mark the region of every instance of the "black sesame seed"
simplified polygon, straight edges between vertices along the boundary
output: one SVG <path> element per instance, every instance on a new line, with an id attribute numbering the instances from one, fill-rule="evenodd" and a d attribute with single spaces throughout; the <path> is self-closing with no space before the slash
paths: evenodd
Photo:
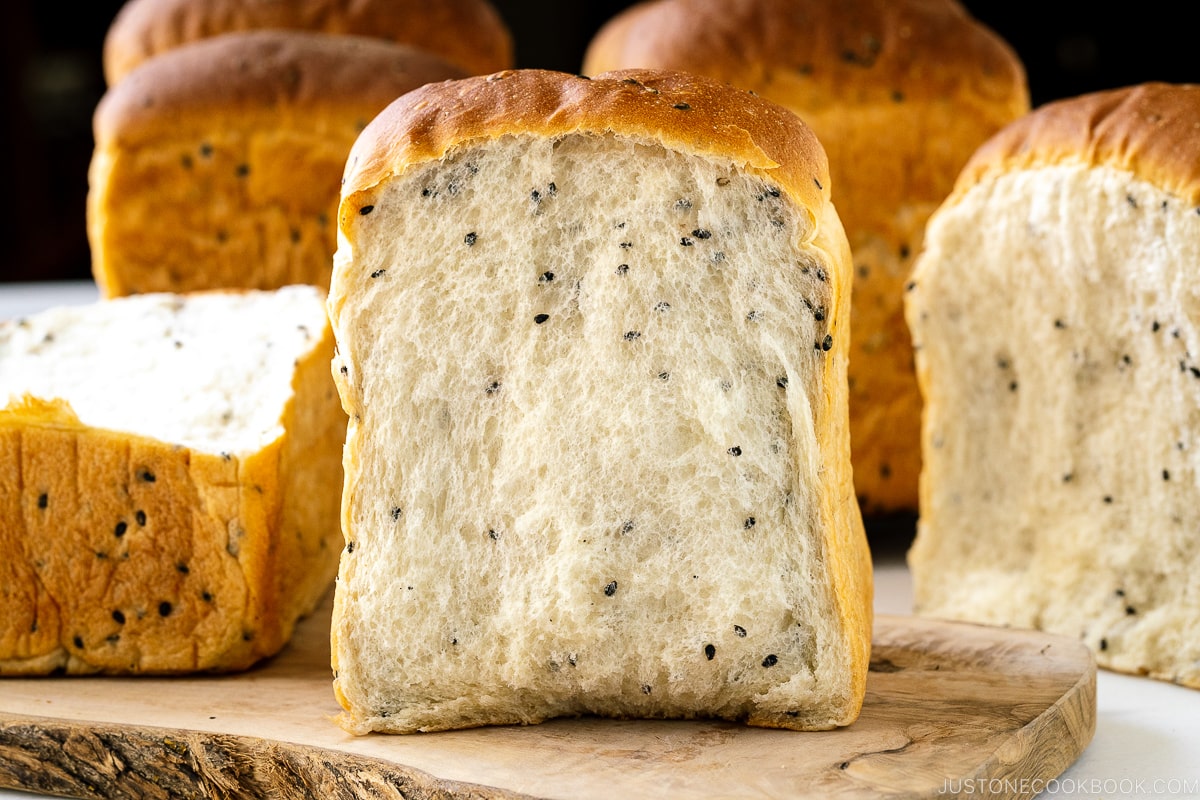
<path id="1" fill-rule="evenodd" d="M 814 319 L 817 321 L 824 321 L 826 317 L 826 310 L 822 307 L 816 307 L 813 311 Z"/>
<path id="2" fill-rule="evenodd" d="M 493 381 L 486 387 L 485 392 L 488 395 L 492 395 L 498 392 L 500 388 L 500 382 Z"/>
<path id="3" fill-rule="evenodd" d="M 119 521 L 116 525 L 114 531 L 114 535 L 118 538 L 124 536 L 127 531 L 127 523 L 124 521 Z"/>
<path id="4" fill-rule="evenodd" d="M 1153 332 L 1158 332 L 1160 329 L 1160 324 L 1157 320 L 1152 323 L 1151 328 Z"/>
<path id="5" fill-rule="evenodd" d="M 39 509 L 46 509 L 48 506 L 48 493 L 41 493 L 38 498 L 37 505 Z"/>
<path id="6" fill-rule="evenodd" d="M 355 548 L 355 542 L 351 541 L 347 543 L 345 549 L 348 554 L 352 554 Z"/>
<path id="7" fill-rule="evenodd" d="M 1137 614 L 1136 608 L 1130 605 L 1131 606 L 1126 606 L 1125 611 L 1126 615 L 1132 616 Z"/>
<path id="8" fill-rule="evenodd" d="M 399 519 L 403 512 L 401 507 L 397 506 L 391 509 L 390 514 L 394 521 Z"/>
<path id="9" fill-rule="evenodd" d="M 654 306 L 654 310 L 662 312 L 670 309 L 671 307 L 669 303 L 665 301 L 660 301 Z"/>
<path id="10" fill-rule="evenodd" d="M 823 191 L 823 187 L 819 180 L 818 179 L 814 177 L 814 183 L 818 189 Z"/>
<path id="11" fill-rule="evenodd" d="M 534 316 L 534 320 L 535 324 L 541 325 L 549 319 L 549 315 L 544 313 L 540 313 Z"/>
<path id="12" fill-rule="evenodd" d="M 177 571 L 182 574 L 190 574 L 190 569 L 188 565 L 184 563 L 178 563 L 176 566 Z"/>
<path id="13" fill-rule="evenodd" d="M 339 368 L 340 374 L 344 375 L 348 375 L 349 370 L 347 366 L 343 365 Z M 226 458 L 228 461 L 228 454 L 223 454 Z"/>
<path id="14" fill-rule="evenodd" d="M 826 351 L 827 352 L 832 349 L 833 345 L 833 340 L 831 335 L 827 334 L 822 341 L 820 345 L 822 351 Z"/>
<path id="15" fill-rule="evenodd" d="M 432 189 L 426 187 L 422 189 L 421 194 L 422 197 L 429 197 L 435 194 Z"/>
<path id="16" fill-rule="evenodd" d="M 73 639 L 73 643 L 76 649 L 84 649 L 84 643 L 81 636 L 76 635 Z"/>
<path id="17" fill-rule="evenodd" d="M 145 482 L 152 483 L 156 481 L 156 476 L 152 472 L 147 469 L 143 469 L 138 475 L 139 479 Z"/>
<path id="18" fill-rule="evenodd" d="M 685 236 L 680 239 L 680 245 L 686 247 L 693 246 L 694 242 L 691 238 Z"/>
<path id="19" fill-rule="evenodd" d="M 1114 594 L 1119 597 L 1123 597 L 1125 596 L 1125 592 L 1123 589 L 1119 588 L 1115 590 Z"/>
<path id="20" fill-rule="evenodd" d="M 692 208 L 692 203 L 689 199 L 681 198 L 676 201 L 674 205 L 676 210 L 687 210 Z M 720 179 L 718 179 L 719 184 Z"/>
<path id="21" fill-rule="evenodd" d="M 691 110 L 691 106 L 687 103 L 682 102 L 680 103 L 674 104 L 673 108 L 680 110 L 685 110 L 683 111 Z"/>
<path id="22" fill-rule="evenodd" d="M 659 373 L 658 376 L 659 379 L 664 381 L 669 380 L 670 376 L 669 372 L 664 371 Z"/>
<path id="23" fill-rule="evenodd" d="M 364 216 L 371 213 L 374 209 L 374 205 L 366 205 L 361 207 L 359 213 Z"/>
<path id="24" fill-rule="evenodd" d="M 477 239 L 477 234 L 474 232 L 469 232 L 464 238 L 464 243 L 468 246 L 472 246 L 476 243 Z"/>
<path id="25" fill-rule="evenodd" d="M 641 334 L 639 331 L 634 330 L 630 330 L 623 335 L 623 339 L 627 341 L 632 341 L 640 338 Z"/>
<path id="26" fill-rule="evenodd" d="M 158 612 L 161 617 L 168 617 L 172 612 L 173 608 L 171 603 L 166 601 L 161 601 L 158 607 Z"/>
<path id="27" fill-rule="evenodd" d="M 629 268 L 628 264 L 621 264 L 615 269 L 616 274 L 623 275 L 627 274 Z"/>
<path id="28" fill-rule="evenodd" d="M 386 274 L 387 270 L 383 268 L 370 272 L 370 276 L 372 279 L 376 279 Z"/>
<path id="29" fill-rule="evenodd" d="M 237 177 L 245 177 L 249 174 L 250 170 L 249 166 L 243 163 L 238 165 L 235 170 Z"/>
<path id="30" fill-rule="evenodd" d="M 1136 198 L 1131 194 L 1127 194 L 1126 199 L 1127 203 L 1133 208 L 1137 208 L 1138 204 Z"/>
<path id="31" fill-rule="evenodd" d="M 544 283 L 548 283 L 554 280 L 555 276 L 555 273 L 551 271 L 545 271 L 539 278 L 539 282 Z"/>
<path id="32" fill-rule="evenodd" d="M 138 525 L 144 527 L 147 521 L 147 516 L 143 510 L 137 510 L 135 513 L 135 519 Z"/>
<path id="33" fill-rule="evenodd" d="M 493 529 L 489 529 L 487 532 L 488 537 L 493 541 L 497 541 L 500 537 L 498 532 Z"/>
<path id="34" fill-rule="evenodd" d="M 769 654 L 763 659 L 762 664 L 763 667 L 768 668 L 772 667 L 778 663 L 778 657 L 774 654 Z"/>
<path id="35" fill-rule="evenodd" d="M 631 532 L 634 528 L 635 524 L 633 520 L 626 520 L 623 524 L 621 530 L 621 534 L 627 534 Z"/>
<path id="36" fill-rule="evenodd" d="M 610 597 L 614 595 L 616 591 L 618 584 L 615 580 L 608 583 L 604 588 L 604 594 Z"/>
<path id="37" fill-rule="evenodd" d="M 1018 384 L 1016 381 L 1012 381 L 1009 385 L 1010 392 L 1015 392 L 1018 388 Z"/>
<path id="38" fill-rule="evenodd" d="M 1165 469 L 1162 472 L 1162 478 L 1165 482 L 1170 480 L 1170 474 L 1169 470 Z"/>
<path id="39" fill-rule="evenodd" d="M 1062 481 L 1065 483 L 1070 483 L 1073 479 L 1073 473 L 1067 473 L 1062 476 Z"/>
<path id="40" fill-rule="evenodd" d="M 121 610 L 117 609 L 112 612 L 111 616 L 113 620 L 119 624 L 125 624 L 126 618 L 124 614 Z"/>
<path id="41" fill-rule="evenodd" d="M 642 693 L 648 695 L 652 693 L 652 687 L 647 684 L 642 684 L 641 689 Z"/>
<path id="42" fill-rule="evenodd" d="M 1113 497 L 1110 495 L 1105 495 L 1103 498 L 1103 502 L 1106 504 L 1112 504 L 1113 502 Z"/>
<path id="43" fill-rule="evenodd" d="M 1106 651 L 1108 647 L 1108 642 L 1106 638 L 1101 638 L 1099 642 L 1099 649 L 1102 651 Z"/>
<path id="44" fill-rule="evenodd" d="M 777 378 L 776 385 L 780 388 L 786 389 L 788 385 L 788 379 L 786 375 Z"/>
<path id="45" fill-rule="evenodd" d="M 210 592 L 206 590 L 201 593 L 201 599 L 205 602 L 213 602 L 213 596 Z"/>
<path id="46" fill-rule="evenodd" d="M 199 148 L 199 152 L 201 156 L 206 158 L 211 156 L 213 153 L 213 147 L 208 143 L 202 143 Z"/>
<path id="47" fill-rule="evenodd" d="M 756 523 L 756 518 L 752 516 L 748 516 L 744 521 L 744 528 L 748 530 L 754 527 Z"/>
<path id="48" fill-rule="evenodd" d="M 740 638 L 745 638 L 747 634 L 746 630 L 744 627 L 735 624 L 733 627 L 735 634 Z"/>
<path id="49" fill-rule="evenodd" d="M 1056 319 L 1054 322 L 1054 327 L 1061 330 L 1066 328 L 1066 325 L 1064 321 L 1060 319 Z"/>
<path id="50" fill-rule="evenodd" d="M 704 649 L 704 653 L 707 660 L 713 660 L 715 656 L 716 649 L 713 644 L 710 643 L 705 645 Z"/>
<path id="51" fill-rule="evenodd" d="M 696 229 L 692 231 L 692 236 L 696 238 L 696 239 L 705 240 L 709 239 L 712 235 L 710 231 L 705 229 Z"/>
<path id="52" fill-rule="evenodd" d="M 619 247 L 622 249 L 630 249 L 632 246 L 632 242 L 626 241 L 620 243 Z"/>
<path id="53" fill-rule="evenodd" d="M 740 446 L 735 446 L 728 448 L 727 453 L 733 456 L 740 456 L 742 453 Z"/>

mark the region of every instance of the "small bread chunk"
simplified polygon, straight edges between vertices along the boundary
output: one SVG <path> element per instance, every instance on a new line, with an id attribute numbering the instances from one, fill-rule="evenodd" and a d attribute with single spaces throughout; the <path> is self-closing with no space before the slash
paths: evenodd
<path id="1" fill-rule="evenodd" d="M 850 263 L 820 145 L 797 117 L 744 91 L 683 74 L 635 71 L 586 78 L 530 69 L 426 87 L 396 101 L 366 129 L 350 155 L 339 220 L 341 238 L 329 301 L 339 355 L 335 375 L 350 422 L 346 446 L 342 557 L 331 637 L 342 726 L 355 733 L 427 731 L 587 714 L 626 718 L 720 718 L 779 728 L 822 729 L 852 723 L 862 704 L 871 634 L 871 568 L 850 474 L 846 395 Z"/>
<path id="2" fill-rule="evenodd" d="M 926 615 L 1041 629 L 1079 638 L 1094 649 L 1098 665 L 1200 688 L 1200 297 L 1197 275 L 1200 253 L 1200 87 L 1146 84 L 1049 103 L 988 141 L 963 172 L 953 195 L 933 217 L 907 300 L 926 412 L 920 522 L 910 557 L 917 612 Z"/>
<path id="3" fill-rule="evenodd" d="M 328 369 L 333 347 L 321 292 L 309 286 L 270 292 L 150 295 L 54 309 L 0 325 L 0 609 L 0 674 L 89 673 L 178 673 L 243 669 L 284 646 L 297 619 L 311 611 L 332 583 L 339 546 L 340 446 L 346 425 Z"/>

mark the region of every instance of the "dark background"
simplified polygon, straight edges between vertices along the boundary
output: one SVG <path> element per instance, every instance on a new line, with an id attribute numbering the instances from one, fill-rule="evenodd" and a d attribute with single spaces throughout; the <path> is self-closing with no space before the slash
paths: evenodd
<path id="1" fill-rule="evenodd" d="M 85 220 L 87 169 L 92 150 L 91 114 L 103 92 L 100 55 L 104 34 L 122 0 L 100 0 L 67 6 L 42 0 L 8 0 L 0 14 L 3 125 L 0 129 L 0 183 L 5 195 L 0 211 L 0 281 L 91 279 Z M 1150 80 L 1197 81 L 1200 46 L 1184 16 L 1188 4 L 1147 1 L 1130 7 L 1105 4 L 1014 0 L 995 2 L 964 2 L 976 17 L 1009 41 L 1025 64 L 1034 106 L 1052 99 Z M 558 0 L 495 1 L 514 35 L 518 66 L 578 71 L 586 44 L 601 24 L 629 2 L 562 2 Z"/>

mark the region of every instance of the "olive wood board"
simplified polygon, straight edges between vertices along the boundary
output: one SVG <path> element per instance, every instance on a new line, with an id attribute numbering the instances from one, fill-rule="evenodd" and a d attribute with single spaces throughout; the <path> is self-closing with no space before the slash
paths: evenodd
<path id="1" fill-rule="evenodd" d="M 61 677 L 0 679 L 0 787 L 82 798 L 268 797 L 275 798 L 661 798 L 949 797 L 988 787 L 990 796 L 1018 798 L 1023 787 L 1042 785 L 1072 764 L 1092 739 L 1096 721 L 1096 665 L 1090 652 L 1076 641 L 1040 633 L 900 616 L 877 616 L 865 705 L 855 724 L 835 731 L 803 732 L 763 729 L 717 721 L 630 721 L 584 718 L 426 734 L 351 736 L 333 722 L 339 710 L 331 688 L 328 603 L 300 625 L 290 647 L 273 659 L 243 674 L 188 677 Z"/>

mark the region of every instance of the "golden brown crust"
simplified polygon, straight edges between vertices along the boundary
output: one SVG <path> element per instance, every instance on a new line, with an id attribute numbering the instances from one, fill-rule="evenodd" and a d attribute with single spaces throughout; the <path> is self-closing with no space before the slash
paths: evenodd
<path id="1" fill-rule="evenodd" d="M 1194 142 L 1200 134 L 1200 85 L 1151 82 L 1050 102 L 1004 128 L 978 149 L 961 174 L 955 188 L 955 196 L 998 175 L 1012 171 L 1070 164 L 1086 167 L 1107 166 L 1126 171 L 1173 194 L 1191 204 L 1200 205 L 1200 163 L 1194 157 L 1194 148 L 1180 145 Z"/>
<path id="2" fill-rule="evenodd" d="M 830 104 L 892 102 L 896 92 L 913 101 L 966 93 L 1007 103 L 1022 69 L 1012 52 L 990 31 L 975 22 L 956 0 L 837 0 L 805 2 L 794 0 L 648 0 L 613 18 L 595 35 L 584 57 L 585 74 L 630 66 L 690 70 L 764 93 L 772 83 L 783 81 L 797 107 L 814 108 Z"/>
<path id="3" fill-rule="evenodd" d="M 104 95 L 94 115 L 95 149 L 91 166 L 88 219 L 94 274 L 104 297 L 159 291 L 179 292 L 220 287 L 274 288 L 292 283 L 310 283 L 327 289 L 335 240 L 334 226 L 340 178 L 351 144 L 369 120 L 396 97 L 426 82 L 464 76 L 461 70 L 424 51 L 379 40 L 288 31 L 254 31 L 227 34 L 182 46 L 144 64 Z"/>
<path id="4" fill-rule="evenodd" d="M 707 75 L 757 93 L 799 114 L 815 133 L 828 153 L 834 201 L 849 238 L 855 265 L 850 373 L 850 408 L 856 487 L 867 511 L 916 510 L 918 500 L 920 399 L 912 364 L 911 338 L 903 316 L 902 297 L 911 261 L 920 248 L 925 220 L 947 194 L 974 149 L 994 132 L 1029 109 L 1024 69 L 1008 45 L 968 15 L 956 0 L 648 0 L 611 19 L 590 42 L 583 65 L 585 72 L 630 67 L 680 69 Z"/>
<path id="5" fill-rule="evenodd" d="M 515 70 L 422 87 L 395 101 L 362 132 L 348 158 L 342 198 L 369 188 L 411 164 L 436 159 L 457 146 L 513 134 L 527 134 L 552 137 L 575 133 L 608 134 L 652 139 L 694 154 L 728 158 L 764 175 L 795 196 L 804 208 L 814 209 L 828 202 L 830 187 L 825 154 L 815 136 L 784 109 L 744 91 L 733 91 L 719 82 L 664 70 L 624 70 L 588 78 L 547 70 Z M 344 205 L 342 213 L 357 213 L 357 209 Z"/>
<path id="6" fill-rule="evenodd" d="M 388 0 L 384 2 L 350 2 L 334 0 L 129 0 L 120 10 L 108 30 L 103 51 L 104 72 L 109 85 L 114 85 L 147 58 L 189 42 L 229 32 L 272 29 L 369 36 L 420 47 L 457 65 L 467 74 L 484 74 L 513 66 L 513 45 L 510 32 L 495 8 L 486 0 L 442 0 L 433 4 L 416 0 Z"/>
<path id="7" fill-rule="evenodd" d="M 153 60 L 104 93 L 93 119 L 96 145 L 134 147 L 178 135 L 182 127 L 227 123 L 243 129 L 259 123 L 319 128 L 323 122 L 365 125 L 373 115 L 404 92 L 428 82 L 463 77 L 465 73 L 439 57 L 419 49 L 358 36 L 332 36 L 296 31 L 254 31 L 216 36 L 175 49 L 166 57 Z"/>

